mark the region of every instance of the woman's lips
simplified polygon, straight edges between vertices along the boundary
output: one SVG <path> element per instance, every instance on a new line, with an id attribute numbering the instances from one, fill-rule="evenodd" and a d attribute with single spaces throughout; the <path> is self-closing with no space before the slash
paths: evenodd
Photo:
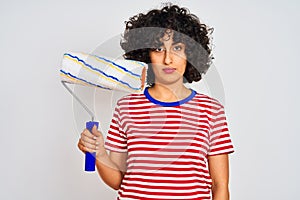
<path id="1" fill-rule="evenodd" d="M 163 71 L 168 74 L 174 73 L 173 72 L 177 69 L 174 68 L 164 68 Z"/>

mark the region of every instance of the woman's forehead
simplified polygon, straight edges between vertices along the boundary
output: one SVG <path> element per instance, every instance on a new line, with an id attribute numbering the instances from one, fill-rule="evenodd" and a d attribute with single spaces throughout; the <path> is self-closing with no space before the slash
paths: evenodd
<path id="1" fill-rule="evenodd" d="M 181 33 L 179 33 L 170 29 L 166 29 L 163 35 L 159 40 L 160 43 L 163 44 L 167 42 L 169 43 L 170 41 L 172 44 L 179 43 L 184 43 L 184 41 Z"/>
<path id="2" fill-rule="evenodd" d="M 173 40 L 174 31 L 170 29 L 166 29 L 164 33 L 164 36 L 160 39 L 162 42 L 165 41 Z"/>

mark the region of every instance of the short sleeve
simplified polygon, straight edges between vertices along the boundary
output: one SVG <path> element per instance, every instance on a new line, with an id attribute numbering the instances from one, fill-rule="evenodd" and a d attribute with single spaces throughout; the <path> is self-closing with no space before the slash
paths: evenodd
<path id="1" fill-rule="evenodd" d="M 229 133 L 228 126 L 225 114 L 224 107 L 220 104 L 219 103 L 218 109 L 212 113 L 212 120 L 209 137 L 209 149 L 208 154 L 209 156 L 213 155 L 224 154 L 228 154 L 234 152 L 234 149 L 231 138 Z"/>
<path id="2" fill-rule="evenodd" d="M 115 108 L 108 132 L 105 142 L 105 145 L 104 145 L 107 150 L 118 152 L 127 152 L 127 137 L 124 131 L 123 130 L 121 120 L 121 114 L 119 106 L 117 105 Z"/>

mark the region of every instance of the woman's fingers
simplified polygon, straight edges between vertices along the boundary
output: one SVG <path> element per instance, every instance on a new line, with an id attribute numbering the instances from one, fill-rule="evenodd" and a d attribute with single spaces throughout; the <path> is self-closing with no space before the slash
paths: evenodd
<path id="1" fill-rule="evenodd" d="M 92 132 L 94 136 L 101 137 L 102 139 L 102 133 L 98 130 L 96 126 L 94 125 L 92 129 Z"/>
<path id="2" fill-rule="evenodd" d="M 84 142 L 81 138 L 78 143 L 78 145 L 79 149 L 85 153 L 86 152 L 93 152 L 97 151 L 98 148 L 95 142 L 95 144 L 91 144 L 86 142 Z"/>
<path id="3" fill-rule="evenodd" d="M 91 149 L 95 150 L 99 147 L 97 147 L 98 143 L 96 140 L 92 141 L 86 141 L 81 138 L 81 143 L 82 145 Z"/>
<path id="4" fill-rule="evenodd" d="M 84 130 L 81 134 L 81 138 L 84 137 L 85 137 L 92 139 L 96 139 L 95 135 L 92 134 L 88 129 L 84 129 Z"/>
<path id="5" fill-rule="evenodd" d="M 104 145 L 103 137 L 100 131 L 98 131 L 96 126 L 94 126 L 92 130 L 93 134 L 90 131 L 86 129 L 81 133 L 81 137 L 79 140 L 78 144 L 78 148 L 83 152 L 96 152 L 103 148 L 104 150 Z"/>
<path id="6" fill-rule="evenodd" d="M 97 137 L 93 137 L 91 140 L 91 138 L 86 136 L 82 136 L 81 138 L 83 145 L 88 144 L 96 144 L 97 142 Z"/>
<path id="7" fill-rule="evenodd" d="M 84 145 L 81 144 L 79 140 L 78 144 L 78 148 L 84 153 L 86 153 L 87 152 L 84 146 Z"/>

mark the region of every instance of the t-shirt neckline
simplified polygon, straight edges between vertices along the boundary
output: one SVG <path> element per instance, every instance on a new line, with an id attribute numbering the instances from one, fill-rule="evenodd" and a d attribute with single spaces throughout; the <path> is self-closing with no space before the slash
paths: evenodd
<path id="1" fill-rule="evenodd" d="M 189 101 L 196 95 L 196 91 L 192 90 L 194 89 L 189 89 L 191 90 L 191 94 L 187 97 L 181 100 L 173 102 L 166 102 L 160 101 L 155 99 L 150 95 L 148 90 L 149 88 L 147 87 L 146 89 L 145 87 L 144 94 L 149 101 L 155 104 L 157 104 L 163 106 L 178 106 L 183 104 Z"/>

